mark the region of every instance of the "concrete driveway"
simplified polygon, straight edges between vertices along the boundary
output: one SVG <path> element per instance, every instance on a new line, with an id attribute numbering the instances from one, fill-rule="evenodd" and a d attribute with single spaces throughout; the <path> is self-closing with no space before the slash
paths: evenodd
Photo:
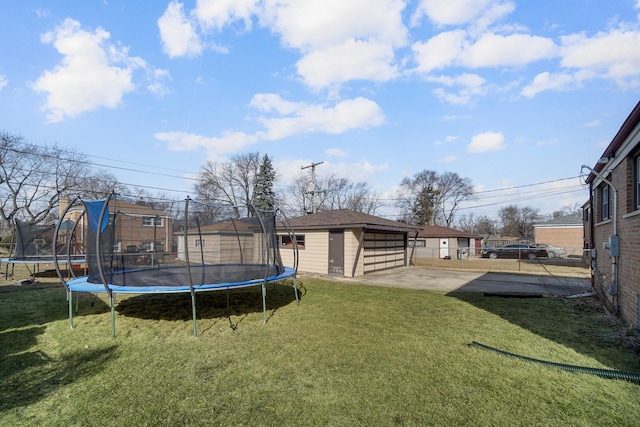
<path id="1" fill-rule="evenodd" d="M 521 295 L 520 294 L 564 296 L 576 295 L 590 291 L 591 287 L 590 281 L 586 279 L 564 277 L 502 273 L 486 273 L 428 269 L 417 267 L 402 267 L 373 273 L 350 279 L 344 279 L 344 281 L 363 283 L 371 285 L 386 286 L 428 290 L 477 292 L 511 294 Z"/>

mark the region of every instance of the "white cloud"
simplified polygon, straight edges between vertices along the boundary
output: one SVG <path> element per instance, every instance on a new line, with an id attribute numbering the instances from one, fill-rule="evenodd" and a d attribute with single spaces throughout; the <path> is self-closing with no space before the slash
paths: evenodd
<path id="1" fill-rule="evenodd" d="M 171 58 L 183 56 L 191 57 L 198 56 L 202 50 L 202 45 L 192 22 L 188 20 L 183 11 L 183 4 L 174 0 L 170 2 L 162 16 L 158 19 L 157 23 L 159 28 L 163 51 Z"/>
<path id="2" fill-rule="evenodd" d="M 0 75 L 0 91 L 6 86 L 8 85 L 8 80 L 5 75 Z"/>
<path id="3" fill-rule="evenodd" d="M 439 160 L 440 163 L 452 163 L 458 160 L 458 156 L 454 154 L 451 154 L 444 157 Z"/>
<path id="4" fill-rule="evenodd" d="M 352 182 L 370 182 L 375 175 L 382 172 L 387 171 L 389 167 L 388 163 L 377 164 L 373 164 L 367 161 L 362 161 L 358 162 L 346 162 L 336 163 L 326 162 L 322 165 L 324 169 L 320 170 L 321 176 L 327 176 L 334 175 L 340 177 L 347 177 Z"/>
<path id="5" fill-rule="evenodd" d="M 208 154 L 208 159 L 213 161 L 222 159 L 224 155 L 239 151 L 250 145 L 255 144 L 259 140 L 257 136 L 253 135 L 249 135 L 241 132 L 227 131 L 220 137 L 207 137 L 200 135 L 184 132 L 159 132 L 155 134 L 155 138 L 166 143 L 169 150 L 176 151 L 187 151 L 199 149 L 204 149 Z"/>
<path id="6" fill-rule="evenodd" d="M 427 74 L 433 70 L 456 66 L 461 66 L 470 68 L 493 67 L 506 67 L 521 66 L 544 59 L 552 58 L 558 55 L 558 48 L 552 40 L 542 37 L 525 34 L 500 35 L 493 33 L 484 33 L 474 43 L 468 33 L 462 30 L 456 30 L 437 34 L 426 42 L 417 42 L 412 47 L 417 65 L 415 71 Z"/>
<path id="7" fill-rule="evenodd" d="M 129 55 L 128 48 L 109 42 L 110 34 L 101 27 L 92 32 L 82 29 L 79 22 L 68 18 L 54 30 L 41 36 L 42 43 L 52 44 L 63 57 L 60 63 L 51 70 L 43 73 L 31 86 L 34 91 L 47 94 L 43 109 L 49 122 L 58 122 L 67 117 L 75 117 L 85 112 L 95 110 L 103 107 L 114 108 L 120 104 L 124 95 L 137 89 L 133 79 L 135 71 L 142 70 L 148 90 L 159 95 L 169 92 L 163 82 L 171 79 L 169 73 L 165 70 L 155 69 L 139 57 Z"/>
<path id="8" fill-rule="evenodd" d="M 184 132 L 159 132 L 155 134 L 155 138 L 166 143 L 169 150 L 178 151 L 186 151 L 204 148 L 209 154 L 209 159 L 220 159 L 223 155 L 239 151 L 250 145 L 266 140 L 277 140 L 296 135 L 317 132 L 333 134 L 343 133 L 349 130 L 380 125 L 384 122 L 384 116 L 375 102 L 362 98 L 342 101 L 331 107 L 292 102 L 283 99 L 279 96 L 274 94 L 258 94 L 253 97 L 250 106 L 263 113 L 280 116 L 271 118 L 260 117 L 256 120 L 266 128 L 251 134 L 230 130 L 225 131 L 221 137 L 210 137 Z M 339 149 L 329 149 L 326 154 L 332 156 L 346 156 L 346 152 Z"/>
<path id="9" fill-rule="evenodd" d="M 297 72 L 304 83 L 315 89 L 330 88 L 348 81 L 362 79 L 377 81 L 387 81 L 395 78 L 398 73 L 395 63 L 394 48 L 406 46 L 408 30 L 402 21 L 402 13 L 406 2 L 399 0 L 380 0 L 376 1 L 364 0 L 267 0 L 259 21 L 280 37 L 283 46 L 297 49 L 303 55 L 297 64 Z"/>
<path id="10" fill-rule="evenodd" d="M 427 16 L 431 21 L 437 25 L 457 25 L 472 24 L 486 26 L 498 20 L 512 12 L 515 8 L 514 2 L 507 0 L 422 0 L 416 10 L 411 20 L 412 24 L 416 25 L 419 20 L 422 16 Z"/>
<path id="11" fill-rule="evenodd" d="M 548 59 L 557 55 L 558 49 L 552 40 L 542 37 L 525 34 L 514 34 L 506 36 L 499 35 L 492 33 L 484 33 L 476 42 L 463 52 L 461 61 L 464 65 L 472 68 L 485 67 L 512 66 L 520 66 L 544 59 Z"/>
<path id="12" fill-rule="evenodd" d="M 338 148 L 330 148 L 326 150 L 325 149 L 325 154 L 329 157 L 348 157 L 348 152 L 342 149 Z"/>
<path id="13" fill-rule="evenodd" d="M 521 95 L 529 98 L 533 97 L 539 93 L 548 90 L 566 90 L 577 83 L 575 78 L 572 74 L 562 73 L 558 73 L 552 74 L 548 72 L 544 72 L 535 76 L 531 84 L 524 87 L 521 92 Z"/>
<path id="14" fill-rule="evenodd" d="M 440 99 L 448 103 L 456 105 L 470 105 L 474 97 L 483 96 L 488 92 L 488 88 L 484 79 L 476 74 L 463 74 L 454 77 L 448 76 L 428 76 L 426 80 L 439 83 L 445 86 L 458 88 L 457 92 L 449 92 L 442 88 L 437 88 L 432 92 Z"/>
<path id="15" fill-rule="evenodd" d="M 417 42 L 412 47 L 417 65 L 416 71 L 424 73 L 428 73 L 436 69 L 440 69 L 453 65 L 461 55 L 463 51 L 467 36 L 466 32 L 462 30 L 454 30 L 456 31 L 443 32 L 438 34 L 430 39 L 426 42 Z"/>
<path id="16" fill-rule="evenodd" d="M 391 44 L 401 46 L 406 43 L 407 30 L 402 21 L 402 13 L 406 2 L 399 0 L 348 0 L 267 0 L 260 21 L 280 36 L 285 46 L 297 48 L 304 52 L 308 52 L 342 44 L 348 39 L 385 41 Z"/>
<path id="17" fill-rule="evenodd" d="M 150 70 L 153 75 L 150 82 L 147 86 L 147 90 L 152 93 L 159 97 L 163 97 L 171 92 L 163 82 L 172 80 L 170 73 L 166 70 L 159 69 Z"/>
<path id="18" fill-rule="evenodd" d="M 597 119 L 590 122 L 587 122 L 582 125 L 582 127 L 586 127 L 587 128 L 592 127 L 596 127 L 600 125 L 601 123 L 600 119 Z"/>
<path id="19" fill-rule="evenodd" d="M 361 79 L 373 81 L 387 81 L 396 77 L 398 73 L 397 67 L 393 65 L 394 53 L 392 46 L 388 44 L 349 39 L 340 45 L 335 45 L 325 49 L 317 50 L 303 57 L 297 64 L 297 71 L 307 85 L 318 89 L 352 80 Z"/>
<path id="20" fill-rule="evenodd" d="M 332 88 L 349 80 L 365 79 L 377 81 L 386 81 L 396 78 L 398 72 L 393 49 L 407 45 L 408 31 L 402 20 L 402 13 L 406 2 L 402 0 L 263 0 L 199 0 L 189 16 L 182 10 L 183 4 L 173 0 L 169 5 L 159 23 L 165 52 L 171 57 L 197 55 L 201 53 L 203 37 L 239 22 L 243 22 L 246 30 L 251 30 L 254 18 L 263 27 L 280 37 L 282 45 L 299 51 L 301 58 L 297 64 L 297 72 L 303 82 L 315 89 Z M 199 36 L 197 30 L 203 32 Z"/>
<path id="21" fill-rule="evenodd" d="M 74 117 L 82 113 L 103 107 L 114 108 L 121 102 L 123 95 L 134 90 L 135 86 L 132 80 L 132 70 L 140 66 L 140 58 L 128 58 L 127 49 L 109 44 L 109 33 L 99 28 L 93 33 L 82 30 L 79 22 L 67 18 L 56 30 L 42 36 L 43 43 L 51 43 L 64 57 L 61 64 L 56 66 L 52 71 L 46 71 L 31 85 L 35 91 L 47 93 L 47 99 L 44 107 L 49 122 L 57 122 L 63 120 L 65 116 Z"/>
<path id="22" fill-rule="evenodd" d="M 292 102 L 283 100 L 280 96 L 272 94 L 259 94 L 254 96 L 251 102 L 251 106 L 263 112 L 275 112 L 288 117 L 271 118 L 263 117 L 258 119 L 267 129 L 258 133 L 262 139 L 275 140 L 298 134 L 321 132 L 332 134 L 338 134 L 353 129 L 370 127 L 379 125 L 384 122 L 384 115 L 376 103 L 368 99 L 359 97 L 354 99 L 342 101 L 331 107 Z"/>
<path id="23" fill-rule="evenodd" d="M 612 79 L 623 88 L 640 86 L 640 32 L 636 29 L 628 29 L 620 28 L 605 32 L 600 32 L 592 37 L 588 37 L 583 33 L 562 37 L 562 59 L 561 63 L 563 67 L 589 71 L 602 77 Z"/>
<path id="24" fill-rule="evenodd" d="M 472 137 L 471 142 L 467 147 L 466 151 L 469 153 L 478 153 L 490 151 L 497 151 L 506 148 L 504 137 L 502 133 L 490 132 L 483 132 L 485 133 L 478 134 Z"/>
<path id="25" fill-rule="evenodd" d="M 238 20 L 243 21 L 246 29 L 252 28 L 252 15 L 259 13 L 258 0 L 197 0 L 197 4 L 192 13 L 204 27 L 219 30 L 228 25 Z"/>

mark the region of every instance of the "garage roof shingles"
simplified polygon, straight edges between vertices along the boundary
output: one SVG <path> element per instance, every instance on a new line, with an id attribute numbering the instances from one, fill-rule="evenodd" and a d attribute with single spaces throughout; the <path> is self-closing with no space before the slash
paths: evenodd
<path id="1" fill-rule="evenodd" d="M 364 228 L 384 231 L 405 232 L 417 232 L 419 228 L 412 225 L 346 209 L 340 209 L 336 210 L 324 211 L 312 214 L 291 218 L 288 221 L 291 227 L 298 230 L 303 229 L 331 229 Z"/>

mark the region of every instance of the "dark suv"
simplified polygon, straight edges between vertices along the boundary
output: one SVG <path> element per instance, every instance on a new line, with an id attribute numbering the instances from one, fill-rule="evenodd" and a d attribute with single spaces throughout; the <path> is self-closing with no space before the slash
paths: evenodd
<path id="1" fill-rule="evenodd" d="M 510 244 L 501 247 L 493 248 L 486 248 L 481 252 L 482 257 L 494 259 L 501 258 L 510 258 L 535 260 L 536 258 L 543 257 L 549 257 L 546 249 L 534 245 L 522 244 Z"/>

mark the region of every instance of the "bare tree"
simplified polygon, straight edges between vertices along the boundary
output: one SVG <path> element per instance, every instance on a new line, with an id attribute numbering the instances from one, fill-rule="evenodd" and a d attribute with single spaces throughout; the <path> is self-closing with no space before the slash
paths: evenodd
<path id="1" fill-rule="evenodd" d="M 68 190 L 66 196 L 70 198 L 77 196 L 87 199 L 99 199 L 104 198 L 113 192 L 120 193 L 129 193 L 131 190 L 119 182 L 115 175 L 105 170 L 98 170 L 78 179 L 78 181 L 76 185 Z"/>
<path id="2" fill-rule="evenodd" d="M 60 199 L 76 188 L 79 184 L 88 174 L 88 164 L 80 153 L 72 150 L 65 150 L 57 146 L 39 146 L 26 143 L 22 137 L 4 132 L 0 134 L 0 220 L 3 226 L 8 230 L 12 217 L 18 217 L 27 222 L 36 223 L 43 221 L 52 214 Z"/>
<path id="3" fill-rule="evenodd" d="M 461 202 L 473 199 L 473 187 L 469 178 L 462 178 L 457 173 L 447 172 L 438 177 L 436 185 L 437 190 L 436 199 L 436 221 L 447 227 L 453 223 Z"/>
<path id="4" fill-rule="evenodd" d="M 328 178 L 316 180 L 316 211 L 340 209 L 348 209 L 358 212 L 374 215 L 376 211 L 381 205 L 379 197 L 373 193 L 369 185 L 365 182 L 354 183 L 345 178 L 339 178 L 333 175 Z M 301 172 L 292 182 L 287 189 L 287 214 L 292 215 L 303 215 L 312 211 L 310 189 L 312 184 L 309 175 Z"/>
<path id="5" fill-rule="evenodd" d="M 520 208 L 515 205 L 510 205 L 500 209 L 498 214 L 502 223 L 502 234 L 519 237 L 531 237 L 534 233 L 534 229 L 533 225 L 541 220 L 541 216 L 538 209 L 527 207 Z"/>
<path id="6" fill-rule="evenodd" d="M 240 210 L 240 206 L 245 206 L 251 203 L 253 196 L 255 180 L 261 166 L 261 157 L 259 153 L 253 152 L 232 157 L 230 162 L 222 163 L 207 162 L 198 174 L 198 183 L 193 187 L 198 200 L 211 205 L 229 205 L 236 206 L 237 215 L 244 214 Z"/>
<path id="7" fill-rule="evenodd" d="M 472 212 L 467 215 L 463 215 L 458 218 L 456 222 L 456 228 L 460 230 L 480 236 L 488 237 L 489 236 L 496 233 L 497 226 L 496 221 L 491 219 L 485 215 L 477 216 Z"/>
<path id="8" fill-rule="evenodd" d="M 581 204 L 576 202 L 574 205 L 570 205 L 564 206 L 559 210 L 555 211 L 550 215 L 549 219 L 556 219 L 564 216 L 573 214 L 580 213 L 582 212 L 582 208 Z"/>
<path id="9" fill-rule="evenodd" d="M 405 177 L 401 182 L 398 194 L 400 213 L 403 221 L 417 225 L 433 225 L 437 223 L 448 227 L 453 223 L 461 202 L 473 198 L 473 189 L 470 179 L 460 177 L 457 173 L 449 172 L 439 175 L 435 171 L 424 170 L 411 177 Z"/>

